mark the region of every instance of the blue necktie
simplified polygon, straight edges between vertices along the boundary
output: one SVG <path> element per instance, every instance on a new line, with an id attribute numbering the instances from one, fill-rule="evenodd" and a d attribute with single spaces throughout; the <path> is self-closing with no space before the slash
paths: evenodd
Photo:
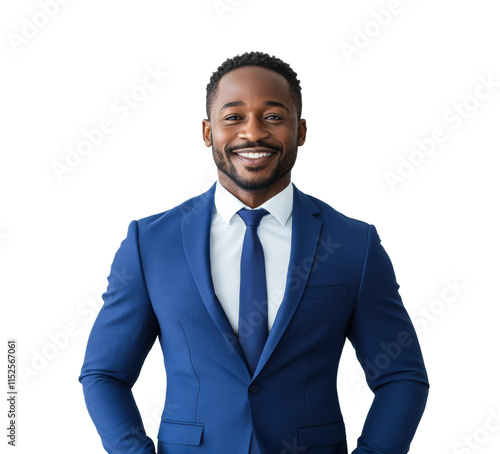
<path id="1" fill-rule="evenodd" d="M 265 209 L 251 210 L 244 208 L 238 211 L 246 226 L 241 259 L 240 282 L 239 320 L 238 331 L 239 341 L 253 375 L 268 335 L 267 295 L 264 256 L 263 249 L 257 234 L 257 229 L 263 216 L 269 214 Z"/>
<path id="2" fill-rule="evenodd" d="M 263 216 L 270 214 L 264 209 L 250 210 L 243 208 L 237 212 L 245 223 L 246 227 L 241 258 L 239 316 L 239 324 L 238 329 L 239 341 L 253 375 L 268 335 L 268 320 L 267 295 L 264 255 L 262 246 L 257 234 L 257 229 Z M 249 454 L 259 454 L 258 446 L 253 431 L 250 446 Z"/>

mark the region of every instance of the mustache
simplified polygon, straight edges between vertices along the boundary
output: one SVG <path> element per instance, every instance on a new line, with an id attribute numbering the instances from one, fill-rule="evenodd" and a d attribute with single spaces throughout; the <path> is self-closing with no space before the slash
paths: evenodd
<path id="1" fill-rule="evenodd" d="M 260 147 L 267 148 L 274 151 L 278 152 L 282 151 L 282 147 L 268 143 L 264 141 L 258 141 L 256 142 L 248 141 L 243 144 L 225 147 L 225 152 L 227 153 L 231 153 L 238 150 L 248 148 L 253 148 Z"/>

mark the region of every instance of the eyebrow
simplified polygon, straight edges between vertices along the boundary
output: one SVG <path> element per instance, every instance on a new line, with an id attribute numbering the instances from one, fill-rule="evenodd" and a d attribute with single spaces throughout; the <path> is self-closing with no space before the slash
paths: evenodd
<path id="1" fill-rule="evenodd" d="M 269 106 L 280 107 L 287 111 L 289 113 L 291 112 L 290 111 L 285 105 L 281 103 L 276 101 L 268 100 L 269 101 L 264 101 L 264 105 Z M 233 107 L 241 106 L 245 106 L 246 104 L 242 101 L 233 101 L 227 103 L 223 105 L 219 111 L 219 112 L 226 108 Z"/>

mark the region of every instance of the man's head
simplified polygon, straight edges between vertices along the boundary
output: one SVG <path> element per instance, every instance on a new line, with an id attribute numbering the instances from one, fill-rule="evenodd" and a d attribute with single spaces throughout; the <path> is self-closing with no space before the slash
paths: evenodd
<path id="1" fill-rule="evenodd" d="M 219 179 L 224 186 L 232 192 L 265 192 L 271 196 L 281 191 L 289 183 L 291 176 L 290 172 L 296 160 L 297 148 L 305 142 L 306 122 L 301 118 L 301 88 L 295 72 L 285 63 L 279 59 L 260 52 L 251 52 L 226 60 L 212 76 L 207 88 L 206 106 L 208 119 L 203 120 L 203 136 L 206 146 L 212 146 L 214 160 L 219 170 Z"/>
<path id="2" fill-rule="evenodd" d="M 219 82 L 224 75 L 235 69 L 246 66 L 256 66 L 266 68 L 276 72 L 284 77 L 287 81 L 290 87 L 291 93 L 297 114 L 297 118 L 300 119 L 302 112 L 302 101 L 300 81 L 297 79 L 297 75 L 289 65 L 277 57 L 261 52 L 249 52 L 228 59 L 219 66 L 216 72 L 213 72 L 209 82 L 206 88 L 206 111 L 207 117 L 210 121 L 213 101 L 217 94 Z"/>

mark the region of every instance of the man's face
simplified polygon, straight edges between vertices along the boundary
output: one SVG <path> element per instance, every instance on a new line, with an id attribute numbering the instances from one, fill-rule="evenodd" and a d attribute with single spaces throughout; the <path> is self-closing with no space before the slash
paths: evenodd
<path id="1" fill-rule="evenodd" d="M 286 79 L 274 71 L 261 67 L 245 66 L 231 71 L 222 77 L 219 82 L 217 94 L 211 108 L 210 121 L 203 119 L 203 135 L 206 146 L 212 146 L 213 157 L 219 172 L 219 179 L 230 185 L 234 184 L 245 191 L 259 191 L 276 188 L 284 189 L 290 180 L 290 173 L 296 159 L 298 146 L 305 142 L 306 127 L 305 120 L 298 120 L 290 88 Z"/>

